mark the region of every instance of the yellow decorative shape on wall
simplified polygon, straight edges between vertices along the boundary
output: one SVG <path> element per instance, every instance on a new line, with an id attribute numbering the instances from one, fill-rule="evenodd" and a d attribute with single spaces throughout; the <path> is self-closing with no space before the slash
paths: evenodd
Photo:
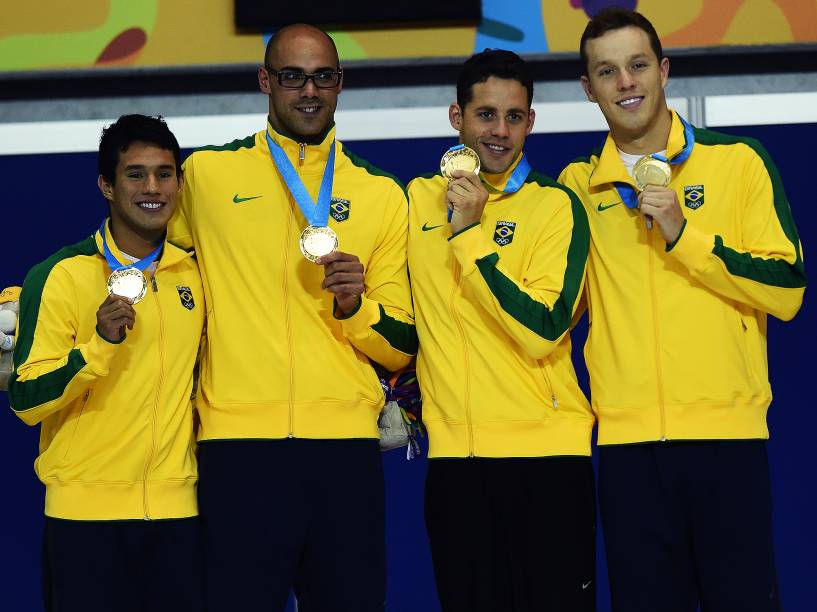
<path id="1" fill-rule="evenodd" d="M 737 11 L 721 41 L 725 44 L 764 44 L 793 42 L 793 36 L 789 23 L 780 7 L 771 0 L 745 0 Z M 757 27 L 762 23 L 762 28 Z"/>

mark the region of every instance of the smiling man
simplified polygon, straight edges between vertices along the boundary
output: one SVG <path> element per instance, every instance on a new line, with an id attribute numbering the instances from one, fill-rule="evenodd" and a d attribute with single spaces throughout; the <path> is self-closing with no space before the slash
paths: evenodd
<path id="1" fill-rule="evenodd" d="M 641 14 L 620 9 L 600 11 L 588 25 L 579 44 L 587 73 L 580 80 L 589 100 L 598 104 L 611 130 L 605 144 L 586 159 L 571 163 L 559 178 L 584 199 L 592 233 L 586 290 L 591 324 L 585 355 L 590 374 L 592 403 L 599 420 L 600 502 L 614 610 L 621 612 L 656 610 L 667 612 L 722 611 L 767 612 L 780 610 L 772 541 L 771 498 L 766 447 L 766 413 L 771 400 L 766 353 L 767 313 L 786 321 L 798 312 L 806 283 L 800 242 L 779 174 L 767 152 L 757 141 L 695 128 L 667 107 L 664 93 L 670 66 L 654 28 Z"/>
<path id="2" fill-rule="evenodd" d="M 430 443 L 426 493 L 426 519 L 441 606 L 444 611 L 479 612 L 577 612 L 595 609 L 595 514 L 593 472 L 590 460 L 590 436 L 594 420 L 573 370 L 568 329 L 582 290 L 589 237 L 586 214 L 574 193 L 531 169 L 522 150 L 534 123 L 532 79 L 524 62 L 511 51 L 491 50 L 475 55 L 464 64 L 457 83 L 457 102 L 451 105 L 448 116 L 462 143 L 477 152 L 482 169 L 481 175 L 456 170 L 450 183 L 440 173 L 416 179 L 409 184 L 409 262 L 420 347 L 417 371 L 423 398 L 423 417 Z"/>
<path id="3" fill-rule="evenodd" d="M 312 25 L 293 25 L 280 30 L 270 40 L 258 77 L 261 90 L 268 98 L 268 123 L 265 130 L 230 144 L 194 152 L 185 163 L 186 183 L 180 207 L 169 234 L 186 246 L 195 245 L 211 311 L 203 359 L 198 407 L 201 416 L 199 496 L 207 555 L 206 594 L 208 610 L 283 610 L 293 588 L 301 611 L 380 611 L 385 603 L 384 486 L 376 420 L 385 399 L 371 361 L 393 370 L 408 364 L 417 347 L 406 266 L 407 203 L 401 184 L 354 155 L 335 138 L 334 114 L 343 79 L 333 39 Z"/>
<path id="4" fill-rule="evenodd" d="M 110 216 L 95 235 L 62 250 L 33 268 L 25 279 L 20 301 L 20 319 L 14 371 L 9 386 L 10 405 L 27 424 L 41 424 L 40 454 L 34 465 L 45 488 L 44 580 L 45 611 L 96 612 L 154 610 L 172 612 L 201 612 L 201 554 L 196 497 L 196 464 L 191 393 L 205 310 L 201 281 L 193 255 L 165 241 L 165 231 L 182 184 L 179 144 L 161 119 L 129 114 L 104 130 L 99 149 L 99 188 L 109 204 Z"/>

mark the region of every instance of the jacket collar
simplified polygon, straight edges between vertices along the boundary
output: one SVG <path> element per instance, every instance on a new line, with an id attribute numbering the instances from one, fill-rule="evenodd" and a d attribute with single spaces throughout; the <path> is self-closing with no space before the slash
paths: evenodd
<path id="1" fill-rule="evenodd" d="M 193 255 L 192 251 L 186 251 L 179 247 L 165 240 L 161 255 L 157 265 L 157 271 L 174 265 Z M 133 263 L 123 256 L 122 252 L 116 244 L 114 239 L 110 231 L 110 218 L 107 218 L 104 227 L 106 240 L 109 248 L 115 259 L 122 265 L 127 265 Z M 103 238 L 100 230 L 97 230 L 94 235 L 97 250 L 99 255 L 104 258 Z"/>
<path id="2" fill-rule="evenodd" d="M 340 144 L 335 141 L 336 129 L 334 123 L 329 127 L 318 144 L 312 144 L 301 142 L 294 137 L 277 132 L 268 121 L 267 126 L 267 132 L 273 141 L 283 149 L 290 161 L 299 173 L 322 176 L 328 159 L 330 148 L 333 144 L 336 148 L 336 165 Z M 266 136 L 262 134 L 262 146 L 266 153 L 270 155 Z"/>
<path id="3" fill-rule="evenodd" d="M 594 187 L 615 182 L 626 183 L 635 187 L 634 181 L 629 175 L 621 160 L 617 147 L 609 132 L 596 167 L 590 177 L 590 186 Z M 683 150 L 686 144 L 686 140 L 684 132 L 684 125 L 676 111 L 672 111 L 672 122 L 667 144 L 667 156 L 670 160 Z"/>

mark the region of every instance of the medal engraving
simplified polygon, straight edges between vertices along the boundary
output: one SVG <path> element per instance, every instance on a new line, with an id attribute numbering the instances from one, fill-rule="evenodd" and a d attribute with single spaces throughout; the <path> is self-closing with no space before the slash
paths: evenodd
<path id="1" fill-rule="evenodd" d="M 638 187 L 642 192 L 647 185 L 653 185 L 662 187 L 666 187 L 670 182 L 672 175 L 671 168 L 668 163 L 649 156 L 645 156 L 638 160 L 633 168 L 633 177 Z"/>
<path id="2" fill-rule="evenodd" d="M 450 181 L 454 178 L 451 174 L 454 170 L 462 170 L 479 174 L 480 168 L 480 161 L 477 153 L 472 149 L 464 145 L 462 148 L 447 151 L 443 156 L 440 163 L 440 171 L 445 178 Z"/>
<path id="3" fill-rule="evenodd" d="M 300 249 L 305 258 L 314 263 L 317 258 L 327 255 L 333 252 L 338 248 L 339 242 L 336 232 L 327 226 L 316 226 L 310 225 L 305 228 L 301 234 L 299 242 Z"/>
<path id="4" fill-rule="evenodd" d="M 127 298 L 134 304 L 139 302 L 146 296 L 148 284 L 146 278 L 142 271 L 134 267 L 130 267 L 114 271 L 108 278 L 107 285 L 109 294 L 115 295 Z"/>

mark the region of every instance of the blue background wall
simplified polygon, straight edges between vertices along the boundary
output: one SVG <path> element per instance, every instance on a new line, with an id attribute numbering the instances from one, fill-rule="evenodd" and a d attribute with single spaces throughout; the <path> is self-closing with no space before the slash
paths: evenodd
<path id="1" fill-rule="evenodd" d="M 814 370 L 805 352 L 817 326 L 817 308 L 808 289 L 804 305 L 795 321 L 785 324 L 770 318 L 769 343 L 770 374 L 775 395 L 769 418 L 772 437 L 769 446 L 773 483 L 777 555 L 783 601 L 788 611 L 813 610 L 817 595 L 817 504 L 814 451 L 810 450 L 817 423 L 809 380 Z M 0 279 L 5 284 L 20 283 L 27 269 L 62 246 L 82 239 L 97 229 L 106 207 L 96 187 L 95 153 L 0 157 L 0 167 L 5 263 Z M 4 466 L 0 527 L 0 610 L 40 611 L 40 557 L 43 492 L 31 469 L 37 450 L 37 430 L 28 428 L 9 411 L 4 393 L 0 395 L 0 463 Z M 425 460 L 406 461 L 402 450 L 386 453 L 389 570 L 388 609 L 395 612 L 438 611 L 429 553 L 422 518 Z M 757 137 L 767 146 L 780 169 L 803 243 L 808 272 L 817 221 L 817 213 L 812 191 L 810 146 L 817 138 L 817 124 L 735 128 L 723 131 Z M 351 142 L 350 149 L 406 181 L 416 175 L 434 169 L 442 152 L 456 141 L 452 138 Z M 535 168 L 555 177 L 567 162 L 601 144 L 605 135 L 598 133 L 532 135 L 526 150 Z M 599 612 L 610 610 L 603 554 L 599 554 Z M 582 323 L 574 333 L 576 366 L 585 389 L 587 377 L 580 356 L 586 330 Z"/>

